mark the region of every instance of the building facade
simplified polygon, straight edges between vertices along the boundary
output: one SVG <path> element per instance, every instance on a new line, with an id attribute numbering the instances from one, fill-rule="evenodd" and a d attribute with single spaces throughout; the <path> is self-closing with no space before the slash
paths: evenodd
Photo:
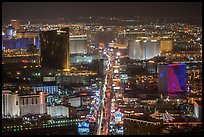
<path id="1" fill-rule="evenodd" d="M 39 48 L 39 44 L 36 40 L 38 39 L 30 38 L 19 38 L 15 39 L 6 39 L 2 41 L 3 43 L 4 50 L 5 48 L 6 50 L 9 49 L 28 49 L 29 45 L 34 45 Z"/>
<path id="2" fill-rule="evenodd" d="M 159 64 L 159 76 L 158 89 L 159 91 L 164 92 L 165 95 L 172 96 L 176 96 L 185 92 L 186 90 L 186 84 L 187 80 L 186 73 L 186 64 L 180 63 L 177 63 L 173 64 Z"/>
<path id="3" fill-rule="evenodd" d="M 34 92 L 44 92 L 48 94 L 52 94 L 50 95 L 55 94 L 59 92 L 59 86 L 33 86 L 32 88 Z"/>
<path id="4" fill-rule="evenodd" d="M 56 105 L 58 106 L 47 106 L 47 114 L 51 116 L 51 117 L 55 117 L 60 116 L 69 117 L 69 107 L 61 105 Z"/>
<path id="5" fill-rule="evenodd" d="M 137 40 L 129 40 L 129 57 L 130 59 L 143 60 L 147 60 L 159 55 L 160 55 L 160 44 L 159 40 L 155 40 L 147 39 L 139 40 L 139 39 Z"/>
<path id="6" fill-rule="evenodd" d="M 70 68 L 69 55 L 69 28 L 64 28 L 59 30 L 41 31 L 40 34 L 40 58 L 41 66 L 45 68 L 56 69 L 68 69 Z"/>
<path id="7" fill-rule="evenodd" d="M 70 106 L 75 107 L 80 107 L 82 104 L 82 98 L 80 97 L 76 97 L 72 96 L 74 97 L 69 97 L 68 99 L 68 103 L 70 103 Z"/>
<path id="8" fill-rule="evenodd" d="M 141 58 L 141 46 L 139 40 L 129 40 L 129 45 L 128 43 L 129 47 L 129 58 L 131 59 L 135 59 L 140 60 Z"/>
<path id="9" fill-rule="evenodd" d="M 30 115 L 39 114 L 46 114 L 47 112 L 47 94 L 42 92 L 36 93 L 38 94 L 26 95 L 19 95 L 15 93 L 11 93 L 11 91 L 7 90 L 3 90 L 2 93 L 2 116 L 8 116 L 12 117 L 17 116 L 22 116 L 32 114 Z"/>
<path id="10" fill-rule="evenodd" d="M 14 19 L 16 20 L 11 20 L 11 26 L 15 28 L 17 30 L 21 29 L 20 28 L 20 24 L 21 26 L 20 21 L 21 20 Z"/>
<path id="11" fill-rule="evenodd" d="M 196 100 L 194 102 L 194 116 L 197 120 L 198 121 L 202 121 L 202 101 Z"/>
<path id="12" fill-rule="evenodd" d="M 160 45 L 161 53 L 168 53 L 172 51 L 172 40 L 165 39 L 161 39 L 160 41 Z"/>
<path id="13" fill-rule="evenodd" d="M 130 118 L 125 118 L 124 121 L 124 126 L 125 130 L 124 131 L 124 135 L 160 135 L 164 134 L 162 132 L 162 126 L 161 122 L 156 121 L 142 120 Z"/>
<path id="14" fill-rule="evenodd" d="M 31 95 L 21 95 L 19 96 L 20 104 L 20 116 L 30 115 L 41 114 L 47 114 L 47 94 L 42 92 L 39 92 L 39 93 Z"/>
<path id="15" fill-rule="evenodd" d="M 159 55 L 160 55 L 160 44 L 158 40 L 145 40 L 141 42 L 141 60 L 147 60 Z"/>
<path id="16" fill-rule="evenodd" d="M 87 35 L 73 35 L 68 38 L 70 38 L 69 45 L 70 54 L 87 54 Z"/>
<path id="17" fill-rule="evenodd" d="M 19 100 L 19 98 L 18 94 L 12 94 L 11 91 L 7 90 L 3 90 L 2 93 L 2 116 L 12 116 L 10 117 L 16 116 L 20 116 Z"/>
<path id="18" fill-rule="evenodd" d="M 84 55 L 71 55 L 70 58 L 70 64 L 88 64 L 92 62 L 94 60 L 98 60 L 102 58 L 102 56 L 100 55 L 86 55 L 82 54 Z"/>

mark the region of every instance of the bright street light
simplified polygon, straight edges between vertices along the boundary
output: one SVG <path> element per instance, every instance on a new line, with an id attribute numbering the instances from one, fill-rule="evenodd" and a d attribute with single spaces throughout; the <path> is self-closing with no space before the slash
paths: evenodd
<path id="1" fill-rule="evenodd" d="M 120 52 L 117 52 L 116 55 L 119 56 L 121 55 Z"/>

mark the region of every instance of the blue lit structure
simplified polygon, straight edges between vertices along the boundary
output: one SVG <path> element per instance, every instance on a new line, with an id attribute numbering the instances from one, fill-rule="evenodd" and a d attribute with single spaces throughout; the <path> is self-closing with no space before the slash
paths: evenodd
<path id="1" fill-rule="evenodd" d="M 120 127 L 116 130 L 117 134 L 122 135 L 123 135 L 124 131 L 123 127 Z"/>
<path id="2" fill-rule="evenodd" d="M 121 121 L 123 116 L 123 114 L 122 113 L 117 111 L 117 112 L 114 113 L 115 121 L 117 123 Z"/>
<path id="3" fill-rule="evenodd" d="M 13 39 L 3 40 L 3 44 L 6 50 L 7 49 L 27 49 L 29 45 L 34 45 L 34 38 L 20 38 L 16 39 Z M 39 47 L 39 43 L 38 41 L 38 45 Z"/>
<path id="4" fill-rule="evenodd" d="M 77 127 L 78 131 L 77 129 L 79 135 L 89 135 L 90 133 L 90 124 L 87 122 L 83 121 L 78 123 Z"/>
<path id="5" fill-rule="evenodd" d="M 37 36 L 35 36 L 34 40 L 34 44 L 38 50 L 40 47 L 39 37 Z"/>
<path id="6" fill-rule="evenodd" d="M 10 38 L 16 35 L 16 31 L 14 27 L 10 26 L 8 27 L 7 27 L 6 31 L 6 35 Z"/>
<path id="7" fill-rule="evenodd" d="M 178 96 L 183 94 L 184 93 L 185 95 L 186 87 L 187 78 L 186 75 L 186 64 L 182 63 L 176 63 L 172 64 L 160 64 L 159 67 L 159 82 L 158 87 L 159 91 L 163 91 L 165 95 L 172 96 Z"/>

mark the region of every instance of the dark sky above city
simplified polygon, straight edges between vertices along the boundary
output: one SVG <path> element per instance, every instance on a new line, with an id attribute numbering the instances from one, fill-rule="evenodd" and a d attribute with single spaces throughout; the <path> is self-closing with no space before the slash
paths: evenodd
<path id="1" fill-rule="evenodd" d="M 68 18 L 83 16 L 139 16 L 148 16 L 157 17 L 161 16 L 170 17 L 174 16 L 181 17 L 191 16 L 198 17 L 202 16 L 202 2 L 2 2 L 2 18 L 3 22 L 7 21 L 11 19 L 45 19 L 64 18 Z"/>

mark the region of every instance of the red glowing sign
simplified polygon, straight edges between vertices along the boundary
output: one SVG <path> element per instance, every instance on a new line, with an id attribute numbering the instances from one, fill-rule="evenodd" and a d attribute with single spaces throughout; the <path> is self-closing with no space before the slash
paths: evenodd
<path id="1" fill-rule="evenodd" d="M 81 93 L 81 95 L 87 95 L 87 93 Z"/>
<path id="2" fill-rule="evenodd" d="M 28 63 L 30 61 L 26 60 L 23 60 L 20 62 L 24 63 Z"/>

